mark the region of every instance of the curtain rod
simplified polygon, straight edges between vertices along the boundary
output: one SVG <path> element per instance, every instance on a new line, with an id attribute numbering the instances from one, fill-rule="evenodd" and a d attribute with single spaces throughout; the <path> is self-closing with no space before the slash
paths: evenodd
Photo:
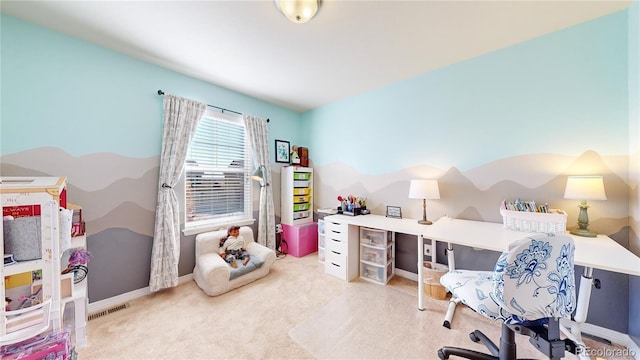
<path id="1" fill-rule="evenodd" d="M 225 111 L 233 113 L 240 115 L 244 115 L 242 113 L 227 109 L 212 105 L 208 104 L 207 105 L 207 106 L 221 110 L 222 113 L 226 112 Z M 162 96 L 162 95 L 166 94 L 161 90 L 159 89 L 157 92 L 157 94 Z M 267 124 L 269 121 L 270 123 L 270 119 L 266 119 Z"/>

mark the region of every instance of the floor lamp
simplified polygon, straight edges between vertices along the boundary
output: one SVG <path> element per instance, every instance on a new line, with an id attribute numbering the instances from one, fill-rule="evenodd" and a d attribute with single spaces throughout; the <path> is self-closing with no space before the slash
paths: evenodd
<path id="1" fill-rule="evenodd" d="M 578 219 L 578 229 L 572 230 L 569 232 L 575 235 L 587 237 L 596 237 L 597 233 L 591 232 L 588 228 L 589 222 L 587 210 L 589 206 L 586 200 L 607 200 L 606 196 L 602 176 L 568 176 L 566 186 L 564 197 L 566 199 L 580 200 L 581 202 L 578 206 L 580 209 Z"/>
<path id="2" fill-rule="evenodd" d="M 423 218 L 417 222 L 420 224 L 431 225 L 433 221 L 427 220 L 426 211 L 426 199 L 440 199 L 439 189 L 437 180 L 411 180 L 409 192 L 409 198 L 414 199 L 423 199 Z"/>
<path id="3" fill-rule="evenodd" d="M 263 170 L 264 166 L 262 165 L 260 165 L 252 174 L 252 179 L 259 182 L 260 187 L 263 187 L 267 185 L 264 180 L 264 174 Z"/>
<path id="4" fill-rule="evenodd" d="M 253 180 L 258 182 L 261 188 L 265 187 L 269 185 L 269 183 L 267 183 L 265 178 L 266 168 L 264 165 L 259 165 L 257 169 L 252 173 L 251 177 Z M 268 243 L 268 222 L 264 220 L 265 224 L 265 243 Z M 277 249 L 278 245 L 276 243 L 276 251 Z M 262 208 L 259 210 L 262 211 Z M 262 188 L 261 191 L 263 190 Z"/>

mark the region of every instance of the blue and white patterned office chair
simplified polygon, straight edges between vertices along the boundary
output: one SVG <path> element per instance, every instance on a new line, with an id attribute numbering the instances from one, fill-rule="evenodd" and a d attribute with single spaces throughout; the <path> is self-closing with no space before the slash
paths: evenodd
<path id="1" fill-rule="evenodd" d="M 438 350 L 438 357 L 443 360 L 453 355 L 471 359 L 516 359 L 515 333 L 528 335 L 532 344 L 550 359 L 561 359 L 564 355 L 565 350 L 576 353 L 576 344 L 569 340 L 560 339 L 559 318 L 569 318 L 576 305 L 576 294 L 574 272 L 574 253 L 575 249 L 573 240 L 569 235 L 545 234 L 525 238 L 515 242 L 499 257 L 493 272 L 483 271 L 453 270 L 441 277 L 441 284 L 464 304 L 481 314 L 497 321 L 502 321 L 502 332 L 499 348 L 479 330 L 470 333 L 471 340 L 475 342 L 481 341 L 490 351 L 491 355 L 478 352 L 473 350 L 446 346 Z"/>

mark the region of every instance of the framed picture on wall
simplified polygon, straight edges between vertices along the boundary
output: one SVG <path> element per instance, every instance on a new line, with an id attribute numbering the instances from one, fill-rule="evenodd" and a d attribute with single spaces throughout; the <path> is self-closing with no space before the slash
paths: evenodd
<path id="1" fill-rule="evenodd" d="M 393 218 L 397 218 L 401 219 L 402 218 L 401 211 L 401 207 L 395 206 L 387 206 L 386 211 L 386 217 Z"/>
<path id="2" fill-rule="evenodd" d="M 275 140 L 275 159 L 276 163 L 287 163 L 287 165 L 290 161 L 290 143 L 289 141 L 279 140 Z"/>

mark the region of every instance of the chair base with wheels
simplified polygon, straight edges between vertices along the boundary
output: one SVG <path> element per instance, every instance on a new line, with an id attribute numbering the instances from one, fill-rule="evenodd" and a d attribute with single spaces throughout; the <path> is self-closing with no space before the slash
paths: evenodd
<path id="1" fill-rule="evenodd" d="M 477 329 L 469 334 L 470 339 L 474 342 L 480 342 L 485 345 L 491 354 L 482 353 L 477 351 L 456 347 L 452 347 L 446 346 L 438 350 L 438 355 L 439 359 L 444 360 L 449 359 L 452 355 L 468 359 L 479 360 L 517 360 L 516 351 L 515 334 L 525 335 L 530 337 L 529 341 L 535 347 L 544 355 L 551 360 L 563 359 L 565 350 L 575 354 L 577 350 L 576 344 L 572 341 L 568 339 L 560 339 L 559 321 L 551 318 L 547 326 L 542 325 L 530 326 L 515 325 L 503 323 L 499 347 L 483 333 Z"/>
<path id="2" fill-rule="evenodd" d="M 565 235 L 545 234 L 516 241 L 498 259 L 493 272 L 485 271 L 453 270 L 441 277 L 440 282 L 452 295 L 452 303 L 461 302 L 484 316 L 502 322 L 501 336 L 499 347 L 478 329 L 469 334 L 471 341 L 484 343 L 490 354 L 462 348 L 445 346 L 438 350 L 438 357 L 443 360 L 453 356 L 477 360 L 493 359 L 502 360 L 517 360 L 515 334 L 527 335 L 531 344 L 546 357 L 552 360 L 562 359 L 566 350 L 576 354 L 577 346 L 571 339 L 561 339 L 559 318 L 569 318 L 576 304 L 573 254 L 575 249 L 572 237 Z"/>

